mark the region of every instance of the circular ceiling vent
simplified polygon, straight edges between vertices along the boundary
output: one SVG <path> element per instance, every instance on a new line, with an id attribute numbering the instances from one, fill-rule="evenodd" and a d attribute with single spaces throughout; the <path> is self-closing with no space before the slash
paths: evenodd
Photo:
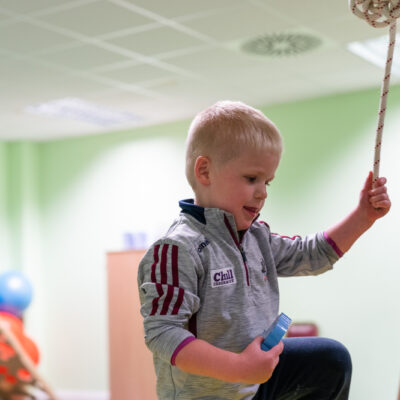
<path id="1" fill-rule="evenodd" d="M 309 34 L 297 33 L 283 33 L 279 34 L 273 34 L 261 36 L 246 42 L 242 45 L 242 50 L 253 54 L 271 56 L 286 56 L 297 55 L 306 52 L 319 46 L 323 42 L 318 38 Z"/>

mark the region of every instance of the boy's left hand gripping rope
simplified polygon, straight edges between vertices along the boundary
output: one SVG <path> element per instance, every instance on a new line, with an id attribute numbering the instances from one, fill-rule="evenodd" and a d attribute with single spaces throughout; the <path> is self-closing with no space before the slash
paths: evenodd
<path id="1" fill-rule="evenodd" d="M 389 91 L 389 86 L 391 70 L 396 34 L 396 22 L 400 15 L 400 0 L 349 0 L 350 9 L 355 15 L 364 20 L 372 26 L 376 28 L 383 27 L 390 25 L 389 36 L 389 43 L 386 62 L 384 79 L 382 83 L 380 104 L 380 108 L 378 116 L 378 123 L 376 135 L 375 149 L 373 171 L 373 182 L 379 177 L 380 154 L 387 99 L 387 95 Z"/>

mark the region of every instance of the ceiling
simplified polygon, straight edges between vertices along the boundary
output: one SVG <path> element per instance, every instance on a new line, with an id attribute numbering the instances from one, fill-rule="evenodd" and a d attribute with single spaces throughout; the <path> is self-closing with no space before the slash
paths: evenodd
<path id="1" fill-rule="evenodd" d="M 255 106 L 267 105 L 370 87 L 379 87 L 384 72 L 346 50 L 347 42 L 384 35 L 388 30 L 373 28 L 350 12 L 346 0 L 71 0 L 0 0 L 0 140 L 51 140 L 156 124 L 193 117 L 196 112 L 220 99 L 241 100 Z M 65 98 L 78 98 L 102 108 L 136 117 L 119 124 L 76 120 L 32 113 L 26 108 Z M 293 34 L 297 33 L 315 36 L 321 42 L 318 47 L 297 55 L 271 56 L 249 54 L 242 50 L 243 42 L 261 35 L 282 33 Z"/>

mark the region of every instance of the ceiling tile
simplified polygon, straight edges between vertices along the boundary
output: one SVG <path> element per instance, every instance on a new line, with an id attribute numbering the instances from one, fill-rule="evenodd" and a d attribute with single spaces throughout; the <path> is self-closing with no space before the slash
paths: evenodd
<path id="1" fill-rule="evenodd" d="M 143 32 L 128 35 L 110 40 L 110 42 L 119 46 L 144 55 L 155 55 L 181 49 L 193 47 L 203 43 L 202 41 L 198 39 L 176 30 L 169 27 L 162 27 Z"/>
<path id="2" fill-rule="evenodd" d="M 237 5 L 243 4 L 243 0 L 201 0 L 203 1 L 174 0 L 162 1 L 158 0 L 130 0 L 130 2 L 136 6 L 142 7 L 164 17 L 173 18 L 201 13 L 205 11 L 209 12 L 215 9 L 228 8 Z"/>
<path id="3" fill-rule="evenodd" d="M 126 110 L 144 118 L 136 126 L 150 125 L 185 118 L 190 118 L 200 110 L 221 99 L 241 100 L 256 106 L 260 106 L 370 87 L 377 88 L 377 105 L 383 71 L 346 51 L 346 42 L 384 35 L 388 29 L 374 29 L 351 13 L 345 0 L 306 0 L 302 2 L 269 0 L 69 0 L 0 0 L 0 98 L 1 120 L 0 139 L 23 139 L 52 140 L 62 137 L 92 134 L 106 131 L 93 125 L 46 117 L 27 115 L 23 112 L 25 106 L 68 97 L 77 97 L 122 111 Z M 300 56 L 270 58 L 242 52 L 241 45 L 247 40 L 267 33 L 306 33 L 318 36 L 323 41 L 321 46 Z M 391 77 L 391 85 L 400 83 L 400 78 Z"/>
<path id="4" fill-rule="evenodd" d="M 47 116 L 31 114 L 22 110 L 18 110 L 13 113 L 9 113 L 2 120 L 2 139 L 11 141 L 22 140 L 54 140 L 66 137 L 81 136 L 86 134 L 99 132 L 99 128 L 95 125 L 87 123 Z"/>
<path id="5" fill-rule="evenodd" d="M 8 20 L 12 19 L 13 18 L 8 15 L 9 14 L 3 13 L 0 9 L 0 27 L 1 25 L 1 24 Z"/>
<path id="6" fill-rule="evenodd" d="M 140 94 L 131 92 L 130 91 L 112 88 L 100 90 L 87 94 L 86 99 L 91 101 L 100 103 L 104 106 L 111 107 L 116 107 L 120 108 L 126 107 L 127 111 L 129 109 L 131 104 L 137 103 L 149 100 L 149 98 Z"/>
<path id="7" fill-rule="evenodd" d="M 54 76 L 50 76 L 47 82 L 43 84 L 43 81 L 31 81 L 26 85 L 24 80 L 20 83 L 13 85 L 13 92 L 6 98 L 2 98 L 0 101 L 12 104 L 21 108 L 31 105 L 37 104 L 57 99 L 69 97 L 79 97 L 84 98 L 87 94 L 109 87 L 101 83 L 86 79 L 82 77 L 75 77 L 60 75 L 59 73 L 58 77 Z"/>
<path id="8" fill-rule="evenodd" d="M 229 82 L 237 88 L 248 88 L 253 92 L 263 91 L 265 93 L 269 93 L 272 84 L 275 88 L 277 84 L 282 85 L 286 85 L 288 81 L 292 78 L 292 73 L 289 68 L 286 60 L 276 59 L 270 59 L 263 62 L 254 62 L 252 66 L 248 66 L 243 68 L 238 67 L 234 68 L 226 69 L 224 73 L 219 75 L 225 84 Z"/>
<path id="9" fill-rule="evenodd" d="M 339 66 L 336 70 L 322 71 L 312 77 L 313 80 L 322 86 L 331 93 L 342 92 L 374 87 L 379 88 L 384 76 L 384 70 L 366 62 L 361 59 L 357 60 L 355 56 L 350 54 L 349 59 L 354 58 L 353 62 L 340 68 Z M 395 82 L 392 79 L 392 84 Z"/>
<path id="10" fill-rule="evenodd" d="M 141 64 L 141 61 L 137 60 L 129 59 L 127 60 L 118 62 L 114 62 L 106 65 L 100 66 L 93 68 L 90 69 L 90 73 L 91 72 L 98 74 L 107 73 L 111 71 L 116 70 L 127 68 L 137 65 Z"/>
<path id="11" fill-rule="evenodd" d="M 188 105 L 193 104 L 199 105 L 201 103 L 205 107 L 223 99 L 229 99 L 236 100 L 240 99 L 245 91 L 239 89 L 234 86 L 233 82 L 230 82 L 221 80 L 218 85 L 215 85 L 213 81 L 209 81 L 205 79 L 192 80 L 188 79 L 177 79 L 156 87 L 157 90 L 168 99 L 174 99 L 177 101 L 186 102 Z M 193 110 L 197 112 L 201 110 L 198 108 Z M 195 98 L 196 102 L 193 101 Z"/>
<path id="12" fill-rule="evenodd" d="M 160 99 L 153 99 L 142 97 L 121 91 L 119 92 L 107 92 L 89 95 L 99 103 L 125 110 L 133 113 L 143 118 L 143 123 L 154 122 L 168 121 L 186 118 L 192 118 L 197 112 L 219 100 L 226 98 L 248 100 L 243 96 L 243 92 L 236 90 L 229 85 L 213 85 L 203 81 L 198 81 L 182 78 L 178 78 L 167 81 L 153 88 L 160 92 Z M 156 114 L 153 110 L 157 110 Z"/>
<path id="13" fill-rule="evenodd" d="M 343 47 L 329 47 L 325 48 L 316 49 L 311 53 L 305 54 L 301 56 L 293 56 L 286 59 L 288 69 L 293 73 L 302 73 L 312 77 L 319 74 L 325 75 L 330 73 L 339 72 L 345 74 L 348 67 L 354 67 L 355 56 L 353 55 Z M 366 66 L 367 63 L 360 58 L 357 58 L 357 68 L 361 69 Z"/>
<path id="14" fill-rule="evenodd" d="M 262 90 L 262 86 L 254 87 L 253 96 L 253 101 L 258 103 L 259 106 L 276 104 L 294 101 L 296 100 L 314 97 L 320 95 L 320 88 L 313 82 L 307 79 L 291 77 L 289 85 L 286 80 L 279 80 L 275 82 L 270 82 L 265 90 Z"/>
<path id="15" fill-rule="evenodd" d="M 86 100 L 91 101 L 101 106 L 113 109 L 113 110 L 123 112 L 129 112 L 139 117 L 141 123 L 147 123 L 152 120 L 155 107 L 159 104 L 158 100 L 152 99 L 151 98 L 134 93 L 125 91 L 111 90 L 113 91 L 106 91 L 89 94 L 85 97 Z"/>
<path id="16" fill-rule="evenodd" d="M 89 93 L 107 89 L 111 86 L 103 82 L 94 80 L 91 75 L 87 76 L 72 75 L 67 73 L 25 60 L 0 59 L 0 75 L 8 78 L 4 80 L 0 97 L 0 104 L 3 112 L 9 105 L 17 109 L 22 109 L 27 106 L 65 97 L 83 97 Z"/>
<path id="17" fill-rule="evenodd" d="M 0 75 L 7 86 L 12 87 L 28 85 L 35 82 L 42 85 L 44 80 L 50 80 L 60 74 L 58 72 L 48 68 L 30 63 L 28 59 L 20 58 L 22 59 L 17 59 L 10 57 L 2 57 L 0 60 Z M 22 93 L 18 93 L 20 96 Z"/>
<path id="18" fill-rule="evenodd" d="M 146 81 L 157 80 L 161 78 L 169 79 L 173 79 L 178 75 L 171 72 L 146 64 L 140 64 L 138 65 L 130 66 L 126 68 L 116 69 L 98 74 L 106 77 L 130 84 Z"/>
<path id="19" fill-rule="evenodd" d="M 93 45 L 85 45 L 77 44 L 76 46 L 66 49 L 43 54 L 41 58 L 47 61 L 64 66 L 66 68 L 82 70 L 89 69 L 114 63 L 129 60 L 128 58 Z"/>
<path id="20" fill-rule="evenodd" d="M 106 34 L 111 32 L 142 25 L 154 22 L 145 17 L 126 9 L 105 1 L 101 0 L 57 13 L 40 17 L 40 19 L 55 26 L 70 30 L 85 35 L 92 36 Z"/>
<path id="21" fill-rule="evenodd" d="M 322 20 L 327 21 L 338 17 L 347 15 L 351 12 L 348 6 L 348 2 L 343 0 L 339 1 L 325 0 L 312 0 L 294 1 L 258 0 L 254 0 L 253 3 L 261 5 L 266 9 L 272 9 L 275 14 L 287 18 L 296 19 L 298 23 L 310 23 L 314 21 Z"/>
<path id="22" fill-rule="evenodd" d="M 65 4 L 65 0 L 44 0 L 24 1 L 18 0 L 14 1 L 10 0 L 0 0 L 0 7 L 4 8 L 13 12 L 21 13 L 26 14 L 24 13 L 29 13 L 41 10 L 48 8 L 52 8 L 55 6 Z"/>
<path id="23" fill-rule="evenodd" d="M 295 21 L 288 21 L 276 17 L 264 9 L 257 7 L 256 6 L 243 6 L 231 7 L 215 14 L 192 19 L 181 23 L 192 29 L 219 41 L 229 41 L 248 38 L 256 35 L 279 32 L 299 23 Z M 243 21 L 249 21 L 249 23 L 243 23 Z"/>
<path id="24" fill-rule="evenodd" d="M 337 42 L 342 44 L 358 40 L 363 40 L 388 34 L 388 29 L 382 28 L 380 29 L 374 28 L 364 21 L 350 13 L 344 17 L 326 21 L 327 20 L 321 20 L 315 21 L 312 25 L 313 29 L 323 34 L 334 38 Z"/>
<path id="25" fill-rule="evenodd" d="M 220 47 L 215 47 L 208 49 L 200 50 L 197 52 L 179 56 L 175 56 L 164 58 L 164 61 L 182 68 L 201 73 L 205 73 L 217 71 L 221 71 L 223 74 L 226 70 L 228 73 L 230 68 L 241 68 L 253 65 L 254 63 L 254 57 L 247 55 L 247 54 Z"/>
<path id="26" fill-rule="evenodd" d="M 55 46 L 69 41 L 69 39 L 62 35 L 37 26 L 32 25 L 29 23 L 20 22 L 10 25 L 0 27 L 0 49 L 5 49 L 12 52 L 25 54 L 39 51 L 47 47 Z"/>

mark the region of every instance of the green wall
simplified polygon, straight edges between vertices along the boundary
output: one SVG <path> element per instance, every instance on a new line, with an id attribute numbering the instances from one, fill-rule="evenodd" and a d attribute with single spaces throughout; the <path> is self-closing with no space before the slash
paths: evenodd
<path id="1" fill-rule="evenodd" d="M 177 200 L 191 195 L 184 177 L 184 141 L 190 120 L 179 122 L 129 131 L 40 143 L 0 143 L 0 210 L 0 219 L 8 229 L 2 236 L 7 236 L 10 265 L 27 271 L 32 278 L 37 294 L 34 303 L 28 312 L 27 325 L 42 350 L 42 370 L 56 388 L 103 390 L 108 388 L 107 320 L 105 252 L 123 248 L 122 233 L 131 230 L 147 230 L 150 239 L 165 230 L 177 213 Z M 400 327 L 397 288 L 393 285 L 399 278 L 394 238 L 399 236 L 399 216 L 394 199 L 400 198 L 399 173 L 396 148 L 399 135 L 400 87 L 392 87 L 389 95 L 387 120 L 384 135 L 381 172 L 388 177 L 394 205 L 388 217 L 373 228 L 337 265 L 336 270 L 319 277 L 281 280 L 282 310 L 298 321 L 316 321 L 323 335 L 340 339 L 350 350 L 355 364 L 351 399 L 395 398 L 400 370 L 397 333 Z M 285 152 L 262 215 L 276 231 L 287 234 L 306 233 L 327 228 L 355 206 L 362 183 L 371 168 L 379 98 L 379 89 L 364 91 L 301 101 L 261 108 L 280 128 L 284 137 Z M 380 332 L 377 324 L 384 321 L 391 329 Z M 378 363 L 386 365 L 384 374 L 375 370 Z M 371 370 L 380 378 L 371 380 Z M 373 343 L 380 348 L 372 352 Z M 397 357 L 389 357 L 395 349 Z"/>
<path id="2" fill-rule="evenodd" d="M 340 157 L 348 148 L 368 134 L 371 139 L 371 145 L 374 145 L 375 125 L 379 103 L 379 89 L 372 89 L 367 91 L 337 95 L 262 108 L 264 112 L 278 125 L 284 137 L 285 149 L 283 161 L 281 165 L 278 185 L 281 193 L 289 195 L 289 205 L 292 201 L 291 195 L 301 195 L 296 188 L 296 182 L 300 182 L 306 196 L 307 189 L 315 184 L 315 179 L 335 165 Z M 397 87 L 391 89 L 391 104 L 393 108 L 397 105 L 400 91 Z"/>
<path id="3" fill-rule="evenodd" d="M 8 189 L 9 172 L 8 169 L 8 144 L 0 142 L 0 269 L 4 270 L 10 267 L 10 242 L 11 233 L 8 208 L 9 204 L 8 203 L 9 198 Z"/>

